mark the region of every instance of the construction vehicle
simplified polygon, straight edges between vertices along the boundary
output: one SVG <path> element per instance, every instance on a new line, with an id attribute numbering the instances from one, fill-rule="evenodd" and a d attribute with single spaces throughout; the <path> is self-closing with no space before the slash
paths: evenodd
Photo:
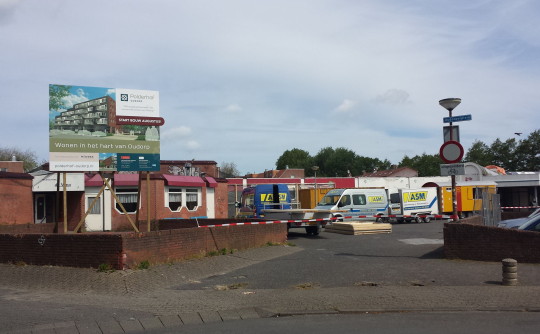
<path id="1" fill-rule="evenodd" d="M 496 184 L 493 182 L 477 182 L 474 181 L 470 182 L 457 183 L 456 187 L 456 194 L 457 210 L 459 218 L 465 218 L 471 216 L 476 212 L 481 212 L 483 205 L 483 197 L 489 194 L 496 194 Z M 439 198 L 441 199 L 439 203 L 439 212 L 442 214 L 453 214 L 452 195 L 452 187 L 448 184 L 439 184 Z"/>
<path id="2" fill-rule="evenodd" d="M 390 205 L 389 206 L 389 214 L 398 216 L 396 218 L 397 222 L 405 222 L 416 221 L 417 223 L 428 222 L 432 219 L 428 215 L 435 215 L 439 213 L 438 196 L 438 192 L 436 187 L 425 187 L 427 188 L 409 189 L 401 189 L 389 190 Z"/>

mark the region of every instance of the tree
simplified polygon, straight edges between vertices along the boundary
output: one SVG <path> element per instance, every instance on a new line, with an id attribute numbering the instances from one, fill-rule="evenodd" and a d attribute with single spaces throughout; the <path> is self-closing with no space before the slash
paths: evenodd
<path id="1" fill-rule="evenodd" d="M 240 175 L 240 173 L 235 163 L 233 162 L 222 162 L 220 169 L 220 176 L 227 178 L 230 177 L 236 177 Z"/>
<path id="2" fill-rule="evenodd" d="M 307 176 L 311 172 L 311 168 L 313 165 L 313 159 L 307 151 L 296 148 L 285 151 L 278 159 L 276 163 L 276 169 L 282 169 L 293 168 L 304 169 Z"/>
<path id="3" fill-rule="evenodd" d="M 482 142 L 483 141 L 476 140 L 472 145 L 467 152 L 465 156 L 465 161 L 473 162 L 482 166 L 487 166 L 493 164 L 493 155 L 491 150 L 489 146 Z"/>
<path id="4" fill-rule="evenodd" d="M 49 85 L 49 110 L 56 111 L 65 107 L 64 106 L 63 98 L 68 96 L 71 94 L 69 90 L 73 87 L 72 86 L 58 85 Z"/>
<path id="5" fill-rule="evenodd" d="M 36 153 L 30 150 L 22 151 L 19 149 L 11 147 L 11 148 L 4 147 L 0 147 L 0 161 L 11 161 L 14 155 L 17 161 L 23 161 L 23 169 L 27 172 L 37 167 L 38 165 Z"/>
<path id="6" fill-rule="evenodd" d="M 524 171 L 540 171 L 540 130 L 536 130 L 529 135 L 526 139 L 520 141 L 515 151 L 516 158 L 515 162 L 517 169 L 515 170 Z"/>
<path id="7" fill-rule="evenodd" d="M 515 138 L 508 139 L 503 142 L 498 138 L 491 144 L 490 148 L 493 156 L 492 162 L 496 165 L 501 167 L 507 170 L 518 170 L 518 165 L 516 161 L 516 152 L 517 144 Z"/>
<path id="8" fill-rule="evenodd" d="M 440 176 L 440 165 L 442 162 L 438 154 L 430 155 L 424 153 L 420 156 L 416 156 L 412 158 L 405 156 L 399 164 L 399 167 L 407 167 L 412 168 L 418 171 L 418 176 Z"/>

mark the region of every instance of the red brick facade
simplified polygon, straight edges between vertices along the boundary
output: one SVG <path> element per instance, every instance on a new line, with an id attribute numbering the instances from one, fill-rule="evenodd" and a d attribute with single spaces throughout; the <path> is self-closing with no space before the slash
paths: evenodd
<path id="1" fill-rule="evenodd" d="M 21 224 L 34 223 L 34 213 L 32 195 L 32 181 L 33 177 L 31 175 L 23 173 L 0 172 L 0 225 Z"/>
<path id="2" fill-rule="evenodd" d="M 103 264 L 107 264 L 116 269 L 134 268 L 143 261 L 148 261 L 152 264 L 167 263 L 184 259 L 203 256 L 211 252 L 238 250 L 263 246 L 269 243 L 284 243 L 287 239 L 287 229 L 286 224 L 271 224 L 267 225 L 252 225 L 206 228 L 207 227 L 177 229 L 139 233 L 130 232 L 118 233 L 53 234 L 0 234 L 0 261 L 4 263 L 23 263 L 35 265 L 49 265 L 96 268 Z"/>
<path id="3" fill-rule="evenodd" d="M 519 262 L 534 263 L 540 263 L 540 233 L 532 231 L 524 231 L 513 229 L 506 229 L 466 223 L 462 222 L 458 223 L 446 223 L 444 227 L 444 252 L 446 257 L 451 259 L 456 258 L 469 260 L 488 261 L 493 261 L 498 262 L 505 258 L 513 258 Z"/>

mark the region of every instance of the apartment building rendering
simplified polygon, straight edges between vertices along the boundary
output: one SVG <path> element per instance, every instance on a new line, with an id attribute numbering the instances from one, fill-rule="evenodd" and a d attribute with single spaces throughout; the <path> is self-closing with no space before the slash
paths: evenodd
<path id="1" fill-rule="evenodd" d="M 120 133 L 123 127 L 116 125 L 116 101 L 109 96 L 104 96 L 99 98 L 94 99 L 73 105 L 73 107 L 67 110 L 62 112 L 54 118 L 53 131 L 58 130 L 64 133 L 69 132 L 76 134 L 100 134 L 105 135 L 109 133 Z"/>

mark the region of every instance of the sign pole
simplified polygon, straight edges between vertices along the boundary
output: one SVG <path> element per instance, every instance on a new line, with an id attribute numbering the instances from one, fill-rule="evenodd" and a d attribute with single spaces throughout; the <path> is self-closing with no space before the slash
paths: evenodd
<path id="1" fill-rule="evenodd" d="M 453 109 L 457 107 L 461 102 L 461 98 L 449 98 L 438 101 L 441 106 L 449 111 L 450 135 L 450 141 L 454 141 L 453 134 L 453 124 L 452 113 Z M 457 221 L 458 219 L 457 205 L 456 186 L 456 180 L 455 175 L 451 175 L 452 197 L 452 207 L 453 215 L 452 220 Z"/>
<path id="2" fill-rule="evenodd" d="M 452 197 L 452 202 L 453 220 L 456 221 L 458 220 L 457 204 L 456 187 L 456 177 L 455 175 L 451 175 L 451 179 Z M 450 125 L 450 139 L 452 142 L 453 138 L 453 131 L 452 124 L 453 126 L 452 120 L 449 125 Z M 449 112 L 449 117 L 452 118 L 452 109 L 450 109 Z"/>
<path id="3" fill-rule="evenodd" d="M 63 174 L 63 205 L 64 225 L 64 233 L 67 233 L 67 188 L 67 174 L 65 171 Z"/>
<path id="4" fill-rule="evenodd" d="M 146 178 L 147 198 L 147 226 L 147 231 L 149 232 L 151 231 L 150 220 L 150 210 L 151 206 L 150 203 L 151 199 L 150 188 L 150 173 L 148 170 L 146 173 Z"/>

